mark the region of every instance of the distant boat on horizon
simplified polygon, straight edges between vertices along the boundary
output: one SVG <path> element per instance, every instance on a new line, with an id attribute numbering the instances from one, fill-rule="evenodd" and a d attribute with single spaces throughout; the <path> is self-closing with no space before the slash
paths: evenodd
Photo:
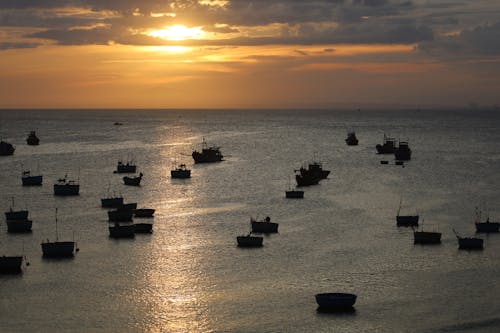
<path id="1" fill-rule="evenodd" d="M 345 141 L 348 146 L 354 146 L 358 145 L 359 141 L 356 136 L 355 132 L 354 130 L 347 133 L 347 137 L 345 140 Z"/>
<path id="2" fill-rule="evenodd" d="M 391 137 L 387 137 L 385 133 L 384 134 L 383 140 L 383 144 L 378 144 L 376 145 L 376 149 L 378 154 L 393 154 L 395 151 L 397 147 L 397 142 L 395 138 Z"/>
<path id="3" fill-rule="evenodd" d="M 35 131 L 31 131 L 26 140 L 28 145 L 39 145 L 40 140 L 39 139 L 36 135 L 36 133 Z"/>
<path id="4" fill-rule="evenodd" d="M 412 150 L 410 149 L 408 141 L 400 141 L 399 143 L 399 147 L 395 149 L 394 153 L 395 155 L 395 159 L 398 161 L 406 161 L 411 160 Z"/>

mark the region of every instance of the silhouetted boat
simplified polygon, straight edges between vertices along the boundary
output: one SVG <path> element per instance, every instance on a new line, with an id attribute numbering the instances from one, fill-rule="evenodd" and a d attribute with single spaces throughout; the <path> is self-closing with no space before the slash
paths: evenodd
<path id="1" fill-rule="evenodd" d="M 185 164 L 180 164 L 178 167 L 173 170 L 171 170 L 171 177 L 174 178 L 186 179 L 191 177 L 191 170 L 187 169 Z"/>
<path id="2" fill-rule="evenodd" d="M 57 208 L 56 211 L 56 215 L 55 219 L 56 229 L 56 241 L 50 242 L 48 238 L 46 242 L 41 242 L 42 252 L 44 257 L 74 257 L 75 245 L 77 244 L 73 241 L 58 241 L 58 229 Z"/>
<path id="3" fill-rule="evenodd" d="M 306 186 L 317 185 L 321 179 L 316 175 L 308 173 L 302 174 L 298 173 L 300 174 L 296 174 L 295 179 L 296 177 L 297 186 L 300 187 Z"/>
<path id="4" fill-rule="evenodd" d="M 70 196 L 79 195 L 79 184 L 75 181 L 71 180 L 67 180 L 67 175 L 64 176 L 66 177 L 59 179 L 58 179 L 57 183 L 53 185 L 54 191 L 54 195 L 59 196 Z"/>
<path id="5" fill-rule="evenodd" d="M 6 220 L 26 220 L 28 219 L 29 211 L 27 210 L 23 210 L 15 211 L 14 208 L 14 197 L 12 197 L 11 200 L 11 206 L 9 209 L 9 211 L 5 212 L 5 216 Z"/>
<path id="6" fill-rule="evenodd" d="M 423 231 L 423 229 L 420 231 L 413 230 L 414 238 L 414 243 L 417 244 L 440 244 L 441 242 L 441 234 L 440 232 L 430 231 Z"/>
<path id="7" fill-rule="evenodd" d="M 315 295 L 316 302 L 321 308 L 330 309 L 334 309 L 351 308 L 355 304 L 357 297 L 355 294 L 345 293 L 321 293 Z"/>
<path id="8" fill-rule="evenodd" d="M 237 236 L 237 243 L 238 247 L 262 247 L 263 245 L 263 237 L 257 236 L 252 236 L 251 233 L 250 234 L 243 236 Z"/>
<path id="9" fill-rule="evenodd" d="M 22 268 L 23 256 L 8 256 L 2 255 L 4 256 L 0 256 L 0 273 L 7 274 L 17 273 L 21 273 L 22 272 Z"/>
<path id="10" fill-rule="evenodd" d="M 142 208 L 140 209 L 136 209 L 132 212 L 134 212 L 134 217 L 143 218 L 150 218 L 154 216 L 155 210 L 155 209 Z"/>
<path id="11" fill-rule="evenodd" d="M 124 199 L 124 198 L 120 196 L 121 197 L 114 197 L 102 198 L 101 201 L 101 207 L 106 208 L 117 208 L 123 205 Z"/>
<path id="12" fill-rule="evenodd" d="M 459 247 L 459 249 L 473 250 L 478 249 L 483 249 L 483 243 L 484 243 L 483 239 L 479 238 L 471 237 L 462 237 L 458 235 L 454 229 L 452 229 L 456 236 L 458 241 Z"/>
<path id="13" fill-rule="evenodd" d="M 28 145 L 39 145 L 40 140 L 39 139 L 36 135 L 36 133 L 35 131 L 31 131 L 29 135 L 26 140 Z"/>
<path id="14" fill-rule="evenodd" d="M 133 216 L 134 212 L 132 209 L 123 208 L 119 208 L 115 210 L 108 211 L 108 220 L 111 222 L 128 222 L 132 221 Z"/>
<path id="15" fill-rule="evenodd" d="M 396 161 L 406 161 L 411 160 L 411 156 L 412 152 L 407 141 L 401 141 L 399 142 L 399 146 L 394 152 Z"/>
<path id="16" fill-rule="evenodd" d="M 390 163 L 386 160 L 382 160 L 381 159 L 380 164 L 385 164 L 383 165 Z"/>
<path id="17" fill-rule="evenodd" d="M 115 173 L 135 173 L 136 171 L 136 166 L 132 161 L 128 161 L 125 163 L 121 162 L 123 161 L 118 161 L 117 168 L 114 172 Z"/>
<path id="18" fill-rule="evenodd" d="M 23 171 L 22 174 L 22 185 L 25 186 L 38 186 L 42 185 L 43 180 L 43 176 L 42 175 L 32 176 L 30 172 L 31 171 Z"/>
<path id="19" fill-rule="evenodd" d="M 120 209 L 124 209 L 133 210 L 137 209 L 137 203 L 125 203 L 127 204 L 123 204 L 118 207 Z"/>
<path id="20" fill-rule="evenodd" d="M 396 218 L 397 222 L 397 226 L 401 226 L 410 227 L 418 226 L 419 215 L 400 215 L 400 213 L 402 205 L 402 198 L 401 196 L 399 206 Z"/>
<path id="21" fill-rule="evenodd" d="M 112 125 L 119 126 L 123 125 L 124 124 L 120 122 L 116 122 Z"/>
<path id="22" fill-rule="evenodd" d="M 193 151 L 192 156 L 196 164 L 197 163 L 210 163 L 223 161 L 223 156 L 221 152 L 220 151 L 220 147 L 213 146 L 209 147 L 203 138 L 202 146 L 202 150 L 201 152 L 195 151 Z"/>
<path id="23" fill-rule="evenodd" d="M 0 156 L 6 156 L 13 155 L 15 150 L 14 146 L 13 145 L 9 143 L 4 141 L 0 141 Z"/>
<path id="24" fill-rule="evenodd" d="M 348 132 L 347 137 L 345 140 L 346 144 L 350 146 L 353 146 L 358 145 L 358 141 L 359 142 L 354 131 L 350 131 L 352 132 Z"/>
<path id="25" fill-rule="evenodd" d="M 142 172 L 141 174 L 140 172 L 139 176 L 133 177 L 129 177 L 127 176 L 123 177 L 124 184 L 126 185 L 135 186 L 139 186 L 143 176 Z"/>
<path id="26" fill-rule="evenodd" d="M 288 189 L 290 190 L 285 191 L 285 194 L 286 198 L 292 198 L 296 199 L 299 198 L 303 198 L 304 196 L 304 191 L 292 189 Z"/>
<path id="27" fill-rule="evenodd" d="M 139 233 L 152 233 L 153 225 L 152 223 L 134 223 L 134 231 L 136 234 Z"/>
<path id="28" fill-rule="evenodd" d="M 135 225 L 133 224 L 121 225 L 117 222 L 116 222 L 111 226 L 109 226 L 109 236 L 112 238 L 134 238 L 135 236 Z"/>
<path id="29" fill-rule="evenodd" d="M 500 229 L 500 223 L 498 222 L 490 222 L 489 218 L 488 216 L 485 222 L 481 222 L 481 210 L 479 210 L 477 206 L 476 208 L 476 219 L 474 223 L 475 223 L 476 231 L 478 233 L 498 233 Z"/>
<path id="30" fill-rule="evenodd" d="M 252 218 L 251 219 L 251 224 L 252 232 L 257 233 L 277 233 L 279 224 L 271 222 L 271 221 L 270 217 L 266 217 L 263 221 L 258 221 Z"/>
<path id="31" fill-rule="evenodd" d="M 377 144 L 376 147 L 378 154 L 393 154 L 395 151 L 397 147 L 396 139 L 391 137 L 387 137 L 384 132 L 383 144 Z"/>
<path id="32" fill-rule="evenodd" d="M 32 231 L 32 221 L 27 219 L 16 219 L 14 220 L 6 220 L 7 227 L 7 231 L 10 233 L 28 233 Z"/>
<path id="33" fill-rule="evenodd" d="M 322 165 L 322 163 L 318 162 L 313 162 L 308 164 L 308 168 L 306 169 L 303 167 L 300 168 L 299 171 L 302 176 L 305 177 L 311 176 L 320 180 L 325 179 L 327 178 L 330 172 L 329 170 L 323 170 Z"/>

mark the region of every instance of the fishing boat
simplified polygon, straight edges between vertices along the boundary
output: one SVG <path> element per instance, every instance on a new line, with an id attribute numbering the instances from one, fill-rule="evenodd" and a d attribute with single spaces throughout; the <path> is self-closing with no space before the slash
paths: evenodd
<path id="1" fill-rule="evenodd" d="M 5 212 L 5 216 L 6 220 L 24 220 L 28 219 L 29 211 L 27 210 L 21 210 L 15 211 L 14 208 L 14 197 L 12 197 L 11 200 L 11 206 L 9 209 L 9 211 Z"/>
<path id="2" fill-rule="evenodd" d="M 136 165 L 132 163 L 134 162 L 132 161 L 128 161 L 125 163 L 121 162 L 123 161 L 118 161 L 116 171 L 115 169 L 114 173 L 135 173 L 136 171 Z"/>
<path id="3" fill-rule="evenodd" d="M 155 209 L 142 208 L 140 209 L 136 209 L 132 212 L 134 212 L 134 217 L 141 218 L 150 218 L 154 217 Z"/>
<path id="4" fill-rule="evenodd" d="M 109 226 L 109 236 L 112 238 L 134 238 L 135 236 L 135 226 L 134 224 L 130 224 L 122 225 L 120 223 L 116 222 L 114 224 Z"/>
<path id="5" fill-rule="evenodd" d="M 490 222 L 489 215 L 486 220 L 487 221 L 481 222 L 481 210 L 476 207 L 476 219 L 474 223 L 475 223 L 476 231 L 478 233 L 498 233 L 500 230 L 500 223 L 498 222 Z"/>
<path id="6" fill-rule="evenodd" d="M 393 154 L 395 151 L 397 147 L 397 143 L 396 139 L 391 137 L 387 137 L 385 133 L 384 134 L 383 140 L 383 144 L 378 144 L 376 145 L 376 149 L 378 154 Z"/>
<path id="7" fill-rule="evenodd" d="M 7 142 L 3 141 L 0 141 L 0 156 L 6 156 L 13 155 L 15 150 L 15 147 L 11 144 Z"/>
<path id="8" fill-rule="evenodd" d="M 349 293 L 321 293 L 315 295 L 316 301 L 320 308 L 331 309 L 339 309 L 352 308 L 357 300 L 357 295 Z"/>
<path id="9" fill-rule="evenodd" d="M 192 156 L 194 160 L 195 163 L 210 163 L 223 161 L 223 156 L 220 150 L 220 147 L 212 146 L 208 146 L 205 140 L 206 139 L 203 139 L 202 146 L 202 151 L 200 152 L 196 151 L 196 150 L 192 152 Z"/>
<path id="10" fill-rule="evenodd" d="M 55 217 L 56 235 L 56 240 L 52 242 L 48 239 L 44 242 L 41 243 L 42 251 L 44 257 L 73 257 L 75 252 L 76 245 L 76 241 L 58 241 L 58 228 L 57 207 L 56 209 Z"/>
<path id="11" fill-rule="evenodd" d="M 237 243 L 238 247 L 262 247 L 263 245 L 263 237 L 257 236 L 252 236 L 250 232 L 248 235 L 238 236 L 237 237 Z"/>
<path id="12" fill-rule="evenodd" d="M 482 250 L 484 241 L 480 238 L 470 237 L 462 237 L 458 235 L 456 231 L 452 228 L 452 229 L 456 236 L 458 241 L 459 249 L 472 250 Z"/>
<path id="13" fill-rule="evenodd" d="M 11 274 L 20 273 L 22 272 L 22 268 L 23 256 L 8 256 L 2 255 L 4 256 L 0 256 L 0 273 L 3 274 Z"/>
<path id="14" fill-rule="evenodd" d="M 101 198 L 101 207 L 104 208 L 117 208 L 123 205 L 124 199 L 123 197 L 119 196 L 117 197 L 113 197 Z"/>
<path id="15" fill-rule="evenodd" d="M 40 175 L 33 176 L 29 170 L 22 172 L 22 178 L 21 176 L 23 186 L 41 186 L 43 181 L 43 177 L 44 176 Z"/>
<path id="16" fill-rule="evenodd" d="M 400 215 L 402 204 L 402 198 L 401 196 L 399 206 L 396 218 L 397 224 L 397 226 L 411 227 L 418 226 L 419 216 L 420 215 Z"/>
<path id="17" fill-rule="evenodd" d="M 191 177 L 191 170 L 187 169 L 187 168 L 185 164 L 181 164 L 173 170 L 171 170 L 171 178 L 173 178 L 186 179 Z"/>
<path id="18" fill-rule="evenodd" d="M 14 220 L 6 220 L 7 227 L 7 231 L 10 233 L 28 233 L 32 231 L 32 221 L 28 219 L 16 219 Z"/>
<path id="19" fill-rule="evenodd" d="M 258 220 L 251 218 L 250 220 L 251 224 L 252 232 L 257 233 L 277 233 L 279 224 L 271 222 L 271 220 L 269 216 L 264 219 L 265 220 L 259 221 Z"/>
<path id="20" fill-rule="evenodd" d="M 123 177 L 123 180 L 125 185 L 136 186 L 140 186 L 140 182 L 141 182 L 143 175 L 144 174 L 140 173 L 139 176 L 133 177 L 129 177 L 127 176 Z"/>
<path id="21" fill-rule="evenodd" d="M 58 179 L 57 183 L 53 185 L 54 191 L 54 195 L 59 196 L 70 196 L 79 195 L 79 184 L 75 181 L 71 180 L 67 180 L 67 175 L 64 176 L 66 177 Z"/>
<path id="22" fill-rule="evenodd" d="M 28 145 L 39 145 L 40 140 L 39 139 L 36 135 L 36 133 L 35 131 L 31 131 L 29 135 L 26 140 Z"/>
<path id="23" fill-rule="evenodd" d="M 108 211 L 108 220 L 111 222 L 131 222 L 134 214 L 132 209 L 120 208 L 119 208 L 115 210 Z"/>
<path id="24" fill-rule="evenodd" d="M 309 173 L 303 174 L 300 173 L 295 176 L 297 184 L 297 187 L 309 186 L 313 185 L 317 185 L 321 179 L 317 175 L 311 174 L 307 174 Z"/>
<path id="25" fill-rule="evenodd" d="M 134 231 L 137 235 L 137 233 L 143 234 L 148 233 L 152 233 L 153 225 L 152 223 L 134 223 Z"/>
<path id="26" fill-rule="evenodd" d="M 316 162 L 309 163 L 307 169 L 303 167 L 302 166 L 299 170 L 300 174 L 304 177 L 307 176 L 311 176 L 315 178 L 318 178 L 319 180 L 326 179 L 330 173 L 330 171 L 328 170 L 324 170 L 322 167 L 322 163 L 318 162 L 314 161 Z"/>
<path id="27" fill-rule="evenodd" d="M 354 146 L 358 145 L 359 142 L 354 131 L 351 131 L 347 133 L 347 139 L 346 137 L 345 141 L 348 146 Z"/>
<path id="28" fill-rule="evenodd" d="M 411 160 L 411 158 L 412 150 L 410 149 L 408 141 L 400 141 L 399 143 L 399 147 L 395 149 L 394 153 L 396 161 L 406 161 Z"/>
<path id="29" fill-rule="evenodd" d="M 414 237 L 414 244 L 440 244 L 441 242 L 441 234 L 440 232 L 432 231 L 426 231 L 422 230 L 418 231 L 414 229 L 413 231 Z"/>

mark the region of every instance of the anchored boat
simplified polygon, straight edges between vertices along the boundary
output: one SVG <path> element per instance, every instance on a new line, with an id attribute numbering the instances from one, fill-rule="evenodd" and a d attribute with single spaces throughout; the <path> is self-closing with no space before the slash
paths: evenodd
<path id="1" fill-rule="evenodd" d="M 223 161 L 223 156 L 220 150 L 220 147 L 212 146 L 208 146 L 205 140 L 206 139 L 203 139 L 201 152 L 195 151 L 193 151 L 192 156 L 194 160 L 195 163 L 210 163 Z"/>

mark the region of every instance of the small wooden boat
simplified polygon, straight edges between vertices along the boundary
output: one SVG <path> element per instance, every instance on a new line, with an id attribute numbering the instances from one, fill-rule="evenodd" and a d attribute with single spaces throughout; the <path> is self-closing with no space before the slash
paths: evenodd
<path id="1" fill-rule="evenodd" d="M 54 195 L 59 196 L 72 196 L 79 195 L 79 184 L 75 181 L 71 180 L 67 180 L 67 176 L 66 174 L 64 178 L 58 179 L 57 183 L 53 185 L 54 193 Z"/>
<path id="2" fill-rule="evenodd" d="M 250 220 L 251 224 L 252 232 L 257 233 L 277 233 L 278 231 L 279 224 L 271 222 L 271 221 L 270 217 L 266 217 L 263 221 L 258 221 L 252 218 Z"/>
<path id="3" fill-rule="evenodd" d="M 136 234 L 139 233 L 152 233 L 153 225 L 152 223 L 134 223 L 135 228 L 134 231 Z"/>
<path id="4" fill-rule="evenodd" d="M 173 170 L 171 170 L 171 178 L 184 179 L 190 178 L 191 176 L 191 170 L 187 169 L 186 165 L 184 164 L 180 164 L 178 167 Z"/>
<path id="5" fill-rule="evenodd" d="M 11 274 L 20 273 L 22 272 L 22 268 L 23 256 L 8 256 L 2 255 L 4 256 L 0 256 L 0 273 L 3 274 Z"/>
<path id="6" fill-rule="evenodd" d="M 76 246 L 76 242 L 72 241 L 58 241 L 58 230 L 57 207 L 56 209 L 56 215 L 55 219 L 56 231 L 56 240 L 52 242 L 47 239 L 47 241 L 41 243 L 42 251 L 44 257 L 73 257 L 75 251 Z"/>
<path id="7" fill-rule="evenodd" d="M 133 214 L 134 214 L 132 209 L 127 209 L 119 208 L 115 210 L 108 211 L 108 220 L 111 222 L 128 222 L 132 221 Z"/>
<path id="8" fill-rule="evenodd" d="M 286 191 L 285 192 L 285 197 L 288 198 L 298 199 L 299 198 L 304 198 L 304 191 L 291 189 Z"/>
<path id="9" fill-rule="evenodd" d="M 6 221 L 7 227 L 7 231 L 10 233 L 28 233 L 32 231 L 32 221 L 27 219 L 22 220 L 16 219 L 18 220 L 8 220 Z"/>
<path id="10" fill-rule="evenodd" d="M 458 241 L 459 249 L 472 250 L 482 250 L 484 241 L 480 238 L 470 237 L 462 237 L 458 235 L 454 229 L 452 229 L 456 236 Z"/>
<path id="11" fill-rule="evenodd" d="M 412 227 L 418 226 L 419 216 L 420 215 L 400 215 L 400 213 L 402 205 L 402 198 L 401 196 L 399 206 L 396 218 L 397 224 L 397 226 Z"/>
<path id="12" fill-rule="evenodd" d="M 125 203 L 127 204 L 123 204 L 117 208 L 121 209 L 124 209 L 133 210 L 137 209 L 137 203 Z"/>
<path id="13" fill-rule="evenodd" d="M 251 232 L 250 234 L 243 236 L 237 236 L 237 243 L 238 247 L 262 247 L 263 245 L 263 237 L 257 236 L 251 236 Z"/>
<path id="14" fill-rule="evenodd" d="M 376 145 L 376 149 L 378 154 L 393 154 L 397 148 L 397 143 L 396 139 L 391 137 L 387 137 L 385 133 L 384 134 L 383 140 L 383 144 L 378 144 Z"/>
<path id="15" fill-rule="evenodd" d="M 150 218 L 154 217 L 155 209 L 142 208 L 140 209 L 135 209 L 134 212 L 134 217 L 141 218 Z"/>
<path id="16" fill-rule="evenodd" d="M 401 141 L 400 140 L 399 147 L 395 149 L 394 153 L 395 155 L 395 159 L 398 161 L 406 161 L 411 160 L 412 151 L 409 147 L 409 145 L 408 141 Z"/>
<path id="17" fill-rule="evenodd" d="M 15 148 L 13 145 L 9 143 L 4 141 L 0 141 L 0 156 L 9 156 L 14 154 Z"/>
<path id="18" fill-rule="evenodd" d="M 29 135 L 26 140 L 28 145 L 39 145 L 40 140 L 39 139 L 36 135 L 36 133 L 35 131 L 31 131 Z"/>
<path id="19" fill-rule="evenodd" d="M 357 295 L 348 293 L 321 293 L 315 295 L 316 302 L 321 308 L 330 309 L 335 309 L 352 308 L 355 303 L 357 299 Z"/>
<path id="20" fill-rule="evenodd" d="M 135 225 L 133 224 L 121 225 L 117 222 L 115 222 L 113 226 L 109 226 L 109 236 L 112 238 L 134 238 L 135 236 Z"/>
<path id="21" fill-rule="evenodd" d="M 441 234 L 440 232 L 430 231 L 422 231 L 424 230 L 418 231 L 414 230 L 414 244 L 440 244 L 441 242 Z"/>
<path id="22" fill-rule="evenodd" d="M 140 173 L 139 176 L 135 177 L 129 177 L 127 176 L 123 177 L 123 180 L 125 185 L 136 186 L 140 186 L 140 183 L 142 179 L 143 175 L 144 174 Z"/>
<path id="23" fill-rule="evenodd" d="M 11 200 L 11 206 L 9 210 L 10 211 L 5 212 L 5 216 L 6 220 L 27 220 L 28 218 L 29 212 L 28 210 L 24 210 L 14 211 L 14 197 L 12 197 Z"/>
<path id="24" fill-rule="evenodd" d="M 120 196 L 121 197 L 114 197 L 102 198 L 101 201 L 101 207 L 104 208 L 117 208 L 123 205 L 124 199 L 124 198 Z"/>
<path id="25" fill-rule="evenodd" d="M 132 163 L 134 162 L 132 161 L 128 161 L 125 163 L 121 162 L 123 161 L 118 161 L 116 171 L 115 169 L 114 173 L 135 173 L 136 171 L 136 165 Z"/>
<path id="26" fill-rule="evenodd" d="M 43 176 L 41 175 L 33 176 L 29 170 L 22 172 L 22 178 L 21 176 L 23 186 L 41 186 L 43 181 Z"/>
<path id="27" fill-rule="evenodd" d="M 350 146 L 354 146 L 358 145 L 359 141 L 356 136 L 355 132 L 354 131 L 350 131 L 349 133 L 348 131 L 347 138 L 345 140 L 346 144 Z"/>
<path id="28" fill-rule="evenodd" d="M 192 152 L 192 156 L 194 160 L 195 163 L 211 163 L 223 161 L 223 156 L 220 150 L 220 147 L 212 146 L 208 146 L 204 138 L 203 137 L 202 148 L 201 152 L 195 151 Z"/>
<path id="29" fill-rule="evenodd" d="M 482 212 L 481 211 L 477 206 L 476 209 L 476 218 L 474 223 L 476 228 L 476 233 L 498 233 L 500 230 L 500 223 L 498 222 L 490 222 L 489 216 L 487 217 L 485 222 L 481 222 L 482 218 L 481 217 Z"/>

